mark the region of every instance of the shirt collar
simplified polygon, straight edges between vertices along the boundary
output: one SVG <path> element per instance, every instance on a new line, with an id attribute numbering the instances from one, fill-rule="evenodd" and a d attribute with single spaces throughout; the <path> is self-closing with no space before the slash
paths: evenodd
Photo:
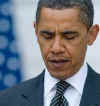
<path id="1" fill-rule="evenodd" d="M 66 82 L 67 82 L 73 87 L 82 95 L 85 82 L 87 75 L 87 66 L 86 62 L 85 62 L 78 72 L 71 77 L 67 79 L 66 78 Z"/>
<path id="2" fill-rule="evenodd" d="M 45 80 L 44 85 L 45 93 L 47 94 L 52 91 L 52 90 L 56 88 L 56 84 L 59 80 L 51 76 L 48 71 L 46 67 L 45 73 L 45 77 L 44 82 Z"/>
<path id="3" fill-rule="evenodd" d="M 87 65 L 85 61 L 83 65 L 78 72 L 71 77 L 65 80 L 67 82 L 74 88 L 82 95 L 83 90 L 85 82 L 87 75 Z M 44 85 L 45 93 L 47 94 L 52 91 L 52 90 L 56 88 L 55 84 L 56 86 L 56 84 L 59 80 L 51 76 L 48 71 L 46 67 L 45 74 L 45 81 Z"/>

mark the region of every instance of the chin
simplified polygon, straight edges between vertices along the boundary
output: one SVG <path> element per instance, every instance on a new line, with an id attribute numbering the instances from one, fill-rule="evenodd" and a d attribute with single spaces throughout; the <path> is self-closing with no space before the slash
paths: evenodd
<path id="1" fill-rule="evenodd" d="M 70 75 L 65 75 L 65 74 L 61 72 L 56 72 L 58 71 L 54 72 L 49 71 L 50 75 L 55 78 L 60 80 L 64 80 L 68 78 L 69 76 Z"/>
<path id="2" fill-rule="evenodd" d="M 54 70 L 51 71 L 49 70 L 50 75 L 55 78 L 61 80 L 65 80 L 70 77 L 71 77 L 76 73 L 78 72 L 76 71 L 66 71 L 64 70 L 60 71 L 56 70 L 52 71 Z"/>

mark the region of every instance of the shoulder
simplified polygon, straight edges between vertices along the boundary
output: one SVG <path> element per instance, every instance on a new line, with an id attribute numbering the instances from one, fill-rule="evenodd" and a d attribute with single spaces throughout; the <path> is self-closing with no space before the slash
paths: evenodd
<path id="1" fill-rule="evenodd" d="M 42 79 L 43 81 L 44 73 L 43 71 L 40 75 L 34 78 L 21 83 L 17 85 L 12 87 L 13 88 L 9 88 L 5 90 L 0 92 L 0 105 L 2 101 L 4 104 L 5 100 L 7 103 L 10 103 L 10 101 L 13 102 L 13 98 L 15 101 L 16 96 L 18 98 L 20 94 L 21 96 L 21 93 L 26 92 L 32 91 L 32 90 L 36 89 L 37 86 L 38 88 L 39 82 L 40 84 Z"/>
<path id="2" fill-rule="evenodd" d="M 100 73 L 97 73 L 92 67 L 88 65 L 88 69 L 87 82 L 88 82 L 92 85 L 93 85 L 98 88 L 100 89 Z"/>
<path id="3" fill-rule="evenodd" d="M 88 67 L 88 76 L 98 81 L 100 81 L 100 73 L 97 73 L 89 64 Z"/>

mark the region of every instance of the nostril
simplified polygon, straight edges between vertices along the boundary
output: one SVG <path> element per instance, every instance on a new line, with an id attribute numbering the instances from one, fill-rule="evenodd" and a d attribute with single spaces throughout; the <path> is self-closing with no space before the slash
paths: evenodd
<path id="1" fill-rule="evenodd" d="M 52 49 L 55 51 L 60 51 L 61 47 L 61 45 L 60 44 L 55 42 L 52 46 Z"/>
<path id="2" fill-rule="evenodd" d="M 56 54 L 58 54 L 64 52 L 63 42 L 62 41 L 60 37 L 61 36 L 56 36 L 53 42 L 52 41 L 51 51 Z"/>
<path id="3" fill-rule="evenodd" d="M 60 54 L 64 53 L 64 52 L 63 48 L 54 48 L 56 49 L 52 48 L 51 52 L 54 54 Z"/>

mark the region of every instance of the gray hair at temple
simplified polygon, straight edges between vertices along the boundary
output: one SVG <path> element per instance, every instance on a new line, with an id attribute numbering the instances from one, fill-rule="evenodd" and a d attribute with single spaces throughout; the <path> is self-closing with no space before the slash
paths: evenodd
<path id="1" fill-rule="evenodd" d="M 38 5 L 37 9 L 36 14 L 36 23 L 38 23 L 40 18 L 41 10 L 43 7 L 48 8 L 55 9 L 59 9 L 59 10 L 63 9 L 72 8 L 78 8 L 80 11 L 80 19 L 82 23 L 83 21 L 83 24 L 86 24 L 88 29 L 92 26 L 94 18 L 94 9 L 93 5 L 92 0 L 39 0 L 37 7 Z"/>

